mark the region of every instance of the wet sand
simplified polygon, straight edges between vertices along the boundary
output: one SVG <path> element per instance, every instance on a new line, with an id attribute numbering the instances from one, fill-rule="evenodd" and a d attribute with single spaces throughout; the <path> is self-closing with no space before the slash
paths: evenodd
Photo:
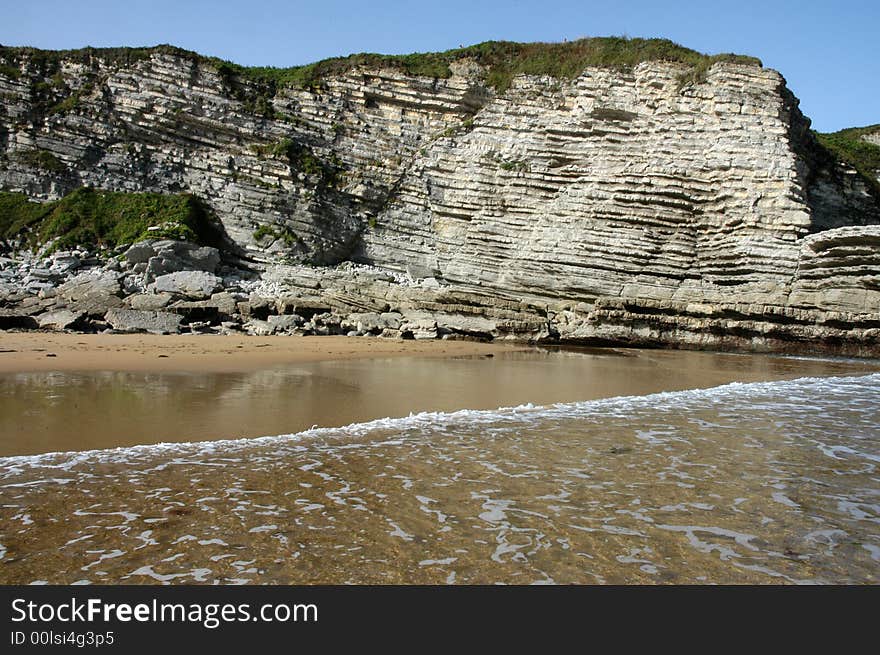
<path id="1" fill-rule="evenodd" d="M 796 583 L 877 584 L 880 574 L 880 499 L 876 482 L 880 456 L 880 374 L 752 384 L 534 408 L 424 415 L 260 440 L 182 444 L 0 460 L 0 584 L 376 584 L 609 583 L 613 584 Z"/>
<path id="2" fill-rule="evenodd" d="M 26 337 L 18 353 L 5 353 L 7 366 L 25 368 L 37 363 L 51 370 L 0 371 L 0 457 L 51 452 L 65 452 L 169 442 L 203 441 L 295 433 L 315 426 L 334 427 L 421 412 L 451 412 L 463 409 L 484 410 L 529 404 L 540 405 L 710 387 L 732 382 L 755 382 L 811 376 L 851 375 L 879 370 L 877 362 L 829 360 L 680 351 L 596 349 L 554 350 L 464 342 L 391 342 L 375 339 L 319 337 L 265 338 L 106 336 L 52 335 L 20 335 Z"/>
<path id="3" fill-rule="evenodd" d="M 244 372 L 307 362 L 408 356 L 431 357 L 448 357 L 491 354 L 525 349 L 523 345 L 437 340 L 410 341 L 336 336 L 303 337 L 295 336 L 254 337 L 250 336 L 189 335 L 123 335 L 16 332 L 0 332 L 0 373 L 51 371 L 180 371 L 203 372 Z"/>

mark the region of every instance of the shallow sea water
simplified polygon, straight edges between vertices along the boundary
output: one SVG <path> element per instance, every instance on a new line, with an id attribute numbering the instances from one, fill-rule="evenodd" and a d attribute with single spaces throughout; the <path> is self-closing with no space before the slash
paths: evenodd
<path id="1" fill-rule="evenodd" d="M 600 350 L 554 351 L 535 349 L 485 356 L 324 361 L 235 373 L 98 371 L 80 372 L 47 371 L 0 374 L 0 457 L 162 443 L 242 438 L 294 433 L 316 426 L 330 427 L 427 411 L 448 412 L 464 409 L 492 409 L 529 403 L 540 405 L 716 386 L 732 381 L 745 382 L 812 376 L 880 372 L 880 362 L 647 350 Z"/>
<path id="2" fill-rule="evenodd" d="M 421 414 L 259 439 L 159 445 L 0 459 L 0 583 L 27 583 L 878 583 L 880 570 L 880 374 L 724 385 L 703 389 L 538 406 Z"/>

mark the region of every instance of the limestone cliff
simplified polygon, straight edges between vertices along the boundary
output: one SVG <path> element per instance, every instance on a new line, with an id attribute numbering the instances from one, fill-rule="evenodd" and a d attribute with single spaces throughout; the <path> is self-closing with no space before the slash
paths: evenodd
<path id="1" fill-rule="evenodd" d="M 574 341 L 779 349 L 795 342 L 862 354 L 877 352 L 880 329 L 880 192 L 871 179 L 834 156 L 814 138 L 781 74 L 746 60 L 709 60 L 701 69 L 686 61 L 644 60 L 628 66 L 589 65 L 571 76 L 516 75 L 506 84 L 493 83 L 488 66 L 466 52 L 450 59 L 444 76 L 414 75 L 397 66 L 354 62 L 305 85 L 271 83 L 231 66 L 169 47 L 119 55 L 97 51 L 49 54 L 25 49 L 0 49 L 0 188 L 52 200 L 82 186 L 129 191 L 192 192 L 216 213 L 241 259 L 263 267 L 279 262 L 327 265 L 349 260 L 437 280 L 438 289 L 430 299 L 398 300 L 409 308 L 488 321 L 484 334 Z M 394 299 L 397 290 L 371 289 L 370 293 Z"/>

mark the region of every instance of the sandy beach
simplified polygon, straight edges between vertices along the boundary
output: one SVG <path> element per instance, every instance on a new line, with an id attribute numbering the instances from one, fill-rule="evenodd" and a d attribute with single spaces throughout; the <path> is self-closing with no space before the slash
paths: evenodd
<path id="1" fill-rule="evenodd" d="M 465 341 L 425 340 L 393 340 L 336 336 L 305 337 L 295 336 L 254 337 L 250 336 L 188 335 L 162 335 L 134 334 L 130 335 L 5 332 L 0 334 L 0 373 L 51 371 L 158 371 L 243 372 L 306 362 L 410 356 L 433 357 L 478 356 L 523 349 L 518 345 Z"/>
<path id="2" fill-rule="evenodd" d="M 682 351 L 603 349 L 560 350 L 531 348 L 523 345 L 453 341 L 402 341 L 354 337 L 85 335 L 37 333 L 7 333 L 0 335 L 0 456 L 118 447 L 153 443 L 211 440 L 294 433 L 315 426 L 331 427 L 421 412 L 454 412 L 461 409 L 484 410 L 528 404 L 540 405 L 717 386 L 731 382 L 752 382 L 813 376 L 858 374 L 878 370 L 877 362 L 818 360 Z"/>

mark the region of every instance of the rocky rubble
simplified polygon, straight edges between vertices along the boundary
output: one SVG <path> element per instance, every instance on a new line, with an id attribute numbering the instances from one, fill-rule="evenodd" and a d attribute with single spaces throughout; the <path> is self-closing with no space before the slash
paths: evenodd
<path id="1" fill-rule="evenodd" d="M 591 302 L 525 300 L 484 293 L 433 278 L 418 278 L 370 266 L 349 263 L 319 268 L 297 265 L 276 265 L 258 273 L 222 265 L 218 253 L 201 248 L 198 259 L 180 260 L 173 266 L 206 266 L 203 262 L 218 261 L 212 270 L 175 270 L 154 278 L 151 271 L 142 269 L 143 253 L 171 248 L 166 242 L 142 242 L 116 253 L 58 252 L 42 258 L 29 256 L 0 259 L 0 328 L 170 334 L 337 335 L 411 339 L 467 339 L 750 350 L 763 351 L 823 352 L 854 355 L 875 355 L 880 344 L 880 276 L 880 227 L 849 227 L 809 236 L 799 244 L 798 273 L 778 292 L 779 304 L 767 304 L 746 295 L 731 295 L 726 302 L 707 303 L 684 295 L 638 300 L 617 296 L 600 297 Z M 58 264 L 75 257 L 84 264 L 62 273 Z M 190 244 L 178 243 L 173 246 L 179 253 L 197 249 Z M 36 271 L 53 271 L 53 276 L 32 274 Z"/>
<path id="2" fill-rule="evenodd" d="M 221 265 L 218 251 L 181 242 L 145 241 L 114 253 L 58 252 L 42 257 L 25 254 L 0 260 L 0 326 L 9 329 L 71 330 L 88 332 L 223 333 L 318 335 L 378 336 L 390 338 L 510 338 L 540 340 L 550 336 L 543 308 L 514 302 L 479 305 L 473 295 L 445 287 L 433 279 L 418 279 L 373 267 L 348 263 L 330 268 L 282 265 L 271 267 L 260 274 Z M 177 258 L 164 257 L 161 269 L 151 264 L 161 252 L 177 252 Z M 59 268 L 73 257 L 88 263 L 65 271 Z M 36 271 L 53 271 L 52 276 L 32 274 Z"/>

